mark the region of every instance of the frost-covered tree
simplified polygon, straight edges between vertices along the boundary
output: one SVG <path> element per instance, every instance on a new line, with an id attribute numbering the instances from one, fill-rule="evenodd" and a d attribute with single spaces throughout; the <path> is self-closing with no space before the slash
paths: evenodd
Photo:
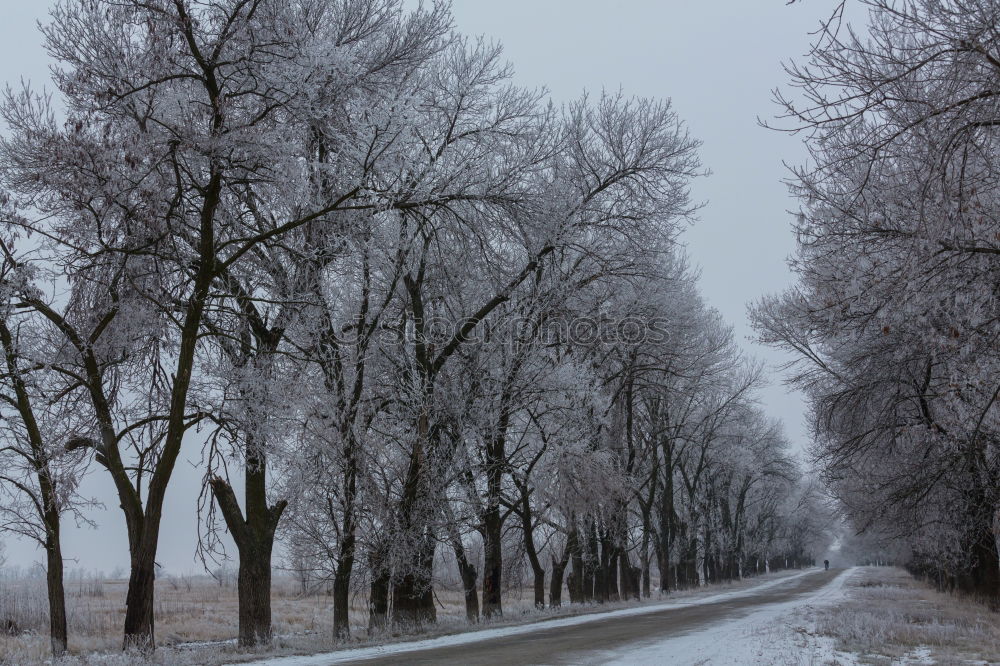
<path id="1" fill-rule="evenodd" d="M 564 579 L 572 602 L 604 601 L 648 592 L 656 568 L 662 589 L 743 575 L 750 559 L 804 555 L 800 542 L 782 541 L 792 528 L 797 475 L 778 427 L 760 415 L 754 396 L 761 372 L 736 349 L 731 331 L 702 300 L 675 238 L 695 210 L 687 186 L 699 173 L 697 146 L 668 102 L 605 94 L 556 108 L 541 92 L 516 87 L 499 47 L 456 33 L 444 2 L 407 11 L 400 0 L 67 0 L 56 7 L 44 35 L 55 62 L 56 103 L 27 89 L 9 91 L 1 110 L 11 132 L 0 144 L 0 184 L 13 195 L 9 228 L 32 233 L 37 277 L 5 284 L 17 316 L 33 323 L 59 363 L 33 366 L 36 352 L 19 343 L 4 381 L 23 373 L 39 395 L 51 396 L 52 441 L 92 454 L 116 488 L 128 531 L 131 562 L 124 646 L 152 649 L 155 559 L 165 494 L 183 446 L 204 446 L 204 554 L 214 553 L 224 524 L 239 550 L 239 643 L 247 647 L 271 640 L 270 581 L 274 544 L 282 539 L 296 568 L 330 585 L 335 638 L 350 636 L 350 594 L 367 596 L 370 629 L 432 622 L 444 543 L 455 557 L 470 619 L 499 616 L 512 571 L 528 562 L 537 606 L 561 604 Z"/>
<path id="2" fill-rule="evenodd" d="M 206 314 L 220 298 L 240 296 L 226 288 L 243 277 L 242 264 L 260 245 L 347 207 L 376 208 L 375 195 L 362 194 L 370 184 L 363 168 L 369 146 L 352 141 L 351 113 L 341 114 L 339 129 L 316 127 L 315 115 L 324 114 L 323 95 L 366 110 L 379 65 L 397 58 L 408 65 L 413 50 L 439 37 L 440 29 L 422 30 L 443 20 L 437 8 L 404 18 L 397 3 L 261 2 L 176 0 L 171 2 L 68 2 L 57 6 L 44 30 L 46 46 L 56 61 L 55 81 L 64 111 L 58 119 L 46 100 L 26 91 L 9 94 L 3 110 L 12 134 L 3 144 L 4 181 L 23 206 L 40 214 L 25 225 L 38 232 L 73 278 L 73 297 L 64 311 L 49 301 L 35 304 L 63 333 L 77 354 L 82 386 L 92 402 L 98 425 L 91 443 L 117 488 L 128 527 L 132 564 L 125 624 L 125 646 L 153 646 L 153 576 L 163 499 L 186 432 L 208 414 L 192 410 L 191 400 Z M 329 187 L 311 188 L 314 163 L 325 161 L 311 149 L 313 133 L 326 129 L 331 138 L 325 150 L 341 156 L 345 178 Z M 311 38 L 316 24 L 330 25 L 342 18 L 349 31 L 373 15 L 386 17 L 384 31 L 361 29 L 371 44 Z M 118 360 L 114 373 L 101 373 L 100 366 Z M 133 444 L 126 457 L 119 445 Z"/>
<path id="3" fill-rule="evenodd" d="M 800 285 L 784 295 L 762 301 L 754 312 L 763 340 L 789 349 L 800 359 L 793 380 L 806 389 L 813 404 L 817 456 L 859 530 L 869 527 L 912 543 L 921 564 L 943 567 L 954 582 L 993 595 L 1000 593 L 995 523 L 998 473 L 997 424 L 998 368 L 995 347 L 997 246 L 997 84 L 999 77 L 997 18 L 1000 5 L 990 0 L 896 2 L 868 0 L 856 3 L 869 11 L 869 26 L 856 32 L 845 25 L 823 32 L 806 62 L 788 66 L 793 90 L 779 97 L 790 129 L 806 132 L 811 165 L 796 170 L 792 185 L 803 206 L 795 226 L 800 248 L 793 264 Z"/>
<path id="4" fill-rule="evenodd" d="M 89 411 L 78 404 L 79 398 L 60 399 L 60 393 L 71 392 L 75 379 L 72 372 L 63 366 L 59 333 L 23 303 L 24 295 L 37 293 L 38 272 L 37 257 L 17 251 L 18 235 L 8 225 L 0 237 L 0 368 L 0 528 L 36 542 L 44 550 L 52 653 L 58 659 L 67 649 L 67 620 L 63 579 L 62 519 L 65 514 L 85 520 L 81 513 L 85 503 L 77 497 L 77 487 L 85 467 L 80 455 L 70 450 L 83 414 Z M 7 208 L 5 212 L 12 220 L 15 212 Z"/>

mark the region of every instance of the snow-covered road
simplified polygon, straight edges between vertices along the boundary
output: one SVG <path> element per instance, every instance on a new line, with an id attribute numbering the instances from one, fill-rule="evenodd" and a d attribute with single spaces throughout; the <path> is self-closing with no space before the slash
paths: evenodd
<path id="1" fill-rule="evenodd" d="M 849 569 L 837 574 L 835 578 L 813 591 L 779 603 L 766 602 L 750 609 L 747 613 L 727 616 L 700 629 L 681 633 L 670 632 L 652 640 L 585 655 L 577 663 L 637 666 L 670 664 L 743 665 L 775 665 L 854 664 L 854 657 L 834 651 L 834 640 L 802 633 L 803 611 L 810 607 L 834 604 L 844 598 L 844 585 L 853 570 Z"/>
<path id="2" fill-rule="evenodd" d="M 801 663 L 795 656 L 800 647 L 776 630 L 780 618 L 804 606 L 836 602 L 850 570 L 825 572 L 812 570 L 749 588 L 688 600 L 567 618 L 430 639 L 302 657 L 279 658 L 261 662 L 267 666 L 323 666 L 348 663 L 371 665 L 400 664 L 706 664 Z"/>

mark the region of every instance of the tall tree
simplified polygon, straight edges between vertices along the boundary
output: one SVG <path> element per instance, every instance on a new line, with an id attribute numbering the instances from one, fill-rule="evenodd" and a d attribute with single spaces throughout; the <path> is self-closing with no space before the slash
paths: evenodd
<path id="1" fill-rule="evenodd" d="M 794 92 L 779 96 L 788 128 L 806 133 L 812 166 L 795 170 L 792 187 L 803 203 L 795 225 L 800 247 L 793 266 L 800 284 L 780 297 L 765 299 L 753 311 L 762 340 L 791 350 L 798 362 L 791 379 L 808 391 L 813 407 L 817 459 L 860 530 L 870 527 L 913 544 L 935 544 L 916 558 L 933 567 L 936 551 L 951 580 L 994 596 L 1000 593 L 996 533 L 997 425 L 998 367 L 995 349 L 997 254 L 997 99 L 998 63 L 997 3 L 986 0 L 897 2 L 862 0 L 871 20 L 865 29 L 824 30 L 806 62 L 787 66 Z M 879 491 L 860 494 L 862 485 Z M 956 561 L 949 552 L 968 553 Z"/>

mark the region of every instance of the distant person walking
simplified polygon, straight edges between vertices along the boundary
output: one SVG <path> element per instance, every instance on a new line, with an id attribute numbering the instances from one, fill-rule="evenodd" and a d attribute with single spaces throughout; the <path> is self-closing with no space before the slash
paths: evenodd
<path id="1" fill-rule="evenodd" d="M 829 560 L 824 560 L 824 564 L 825 570 L 829 570 Z"/>

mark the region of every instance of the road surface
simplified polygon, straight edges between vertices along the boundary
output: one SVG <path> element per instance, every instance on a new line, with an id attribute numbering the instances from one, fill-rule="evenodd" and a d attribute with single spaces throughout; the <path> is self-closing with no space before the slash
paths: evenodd
<path id="1" fill-rule="evenodd" d="M 677 639 L 679 648 L 685 636 L 719 627 L 738 626 L 749 618 L 768 620 L 770 611 L 786 610 L 827 595 L 840 584 L 835 581 L 845 570 L 817 570 L 767 583 L 757 587 L 678 602 L 574 618 L 557 619 L 526 626 L 510 627 L 413 642 L 350 650 L 307 657 L 276 659 L 264 663 L 275 666 L 323 666 L 353 662 L 366 666 L 411 665 L 460 666 L 487 665 L 491 666 L 535 664 L 629 663 L 629 654 L 653 654 L 663 654 L 663 663 L 688 663 L 676 652 L 677 661 L 671 659 L 671 641 Z"/>

